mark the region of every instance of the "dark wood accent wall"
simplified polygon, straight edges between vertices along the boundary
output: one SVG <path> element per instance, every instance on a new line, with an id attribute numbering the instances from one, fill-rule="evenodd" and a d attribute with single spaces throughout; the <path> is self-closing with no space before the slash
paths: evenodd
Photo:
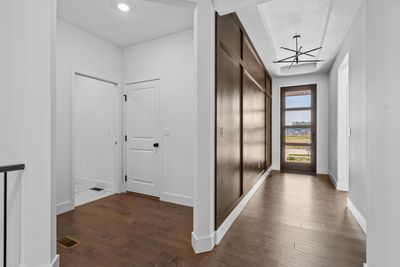
<path id="1" fill-rule="evenodd" d="M 265 92 L 261 90 L 257 83 L 252 80 L 246 72 L 243 76 L 243 118 L 242 116 L 243 124 L 242 132 L 243 138 L 243 185 L 244 193 L 247 193 L 255 183 L 258 175 L 266 168 L 266 134 L 265 119 L 266 115 L 265 108 Z"/>
<path id="2" fill-rule="evenodd" d="M 216 144 L 215 181 L 216 191 L 216 204 L 215 211 L 216 228 L 218 228 L 241 199 L 243 195 L 247 193 L 257 181 L 258 175 L 271 165 L 271 78 L 259 57 L 238 18 L 234 13 L 223 16 L 216 15 L 216 130 L 215 134 Z"/>
<path id="3" fill-rule="evenodd" d="M 225 212 L 219 216 L 225 216 L 227 211 L 230 210 L 232 205 L 241 195 L 241 139 L 240 130 L 241 126 L 240 117 L 241 87 L 241 69 L 240 65 L 230 57 L 227 53 L 222 50 L 218 58 L 217 68 L 220 78 L 217 85 L 218 89 L 216 93 L 217 113 L 217 136 L 216 159 L 217 157 L 216 176 L 220 178 L 217 181 L 217 209 Z"/>

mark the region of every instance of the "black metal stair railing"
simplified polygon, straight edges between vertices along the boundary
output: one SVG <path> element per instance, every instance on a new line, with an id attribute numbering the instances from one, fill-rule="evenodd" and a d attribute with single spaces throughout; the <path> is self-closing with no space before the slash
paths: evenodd
<path id="1" fill-rule="evenodd" d="M 4 173 L 4 201 L 3 216 L 4 220 L 3 229 L 3 267 L 7 267 L 7 176 L 8 172 L 18 171 L 26 169 L 24 164 L 16 164 L 14 165 L 0 166 L 0 173 Z"/>

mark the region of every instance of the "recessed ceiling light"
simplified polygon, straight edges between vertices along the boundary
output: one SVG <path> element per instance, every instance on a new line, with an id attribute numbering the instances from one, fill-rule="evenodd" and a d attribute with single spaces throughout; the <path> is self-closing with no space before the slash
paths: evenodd
<path id="1" fill-rule="evenodd" d="M 130 10 L 130 6 L 128 4 L 124 3 L 118 3 L 118 4 L 117 6 L 120 11 L 127 12 Z"/>

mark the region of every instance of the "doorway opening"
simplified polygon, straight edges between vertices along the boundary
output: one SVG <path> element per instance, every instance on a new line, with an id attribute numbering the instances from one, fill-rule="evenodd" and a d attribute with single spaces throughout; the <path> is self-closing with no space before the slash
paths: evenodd
<path id="1" fill-rule="evenodd" d="M 146 236 L 165 231 L 179 232 L 183 235 L 164 235 L 162 243 L 177 242 L 190 249 L 190 233 L 193 229 L 194 173 L 196 162 L 196 117 L 195 54 L 194 3 L 189 1 L 158 1 L 149 0 L 133 1 L 57 0 L 56 69 L 55 159 L 56 195 L 58 222 L 57 234 L 60 239 L 67 237 L 80 242 L 73 249 L 87 245 L 104 248 L 104 241 L 92 237 L 103 235 L 113 228 L 113 239 L 136 252 L 131 258 L 121 257 L 117 264 L 125 265 L 151 250 L 157 240 L 147 240 Z M 86 266 L 97 266 L 107 257 L 114 260 L 119 257 L 114 242 L 109 242 L 110 247 L 99 254 L 101 259 L 88 259 L 59 244 L 57 248 L 63 265 Z M 153 259 L 151 255 L 138 265 L 149 265 Z M 117 3 L 125 3 L 130 9 L 121 10 Z M 136 241 L 140 243 L 144 250 L 135 249 Z"/>
<path id="2" fill-rule="evenodd" d="M 351 129 L 349 125 L 349 54 L 347 53 L 342 62 L 339 68 L 338 73 L 338 105 L 337 109 L 338 141 L 338 159 L 337 157 L 338 165 L 338 177 L 337 186 L 338 190 L 348 191 L 349 187 L 349 138 L 351 135 Z"/>
<path id="3" fill-rule="evenodd" d="M 165 2 L 153 0 L 139 1 L 129 1 L 57 0 L 56 66 L 56 93 L 55 99 L 57 103 L 55 132 L 55 169 L 57 197 L 57 214 L 65 213 L 86 202 L 78 196 L 84 191 L 94 196 L 131 192 L 154 196 L 163 201 L 193 207 L 194 195 L 193 189 L 195 164 L 196 124 L 195 64 L 194 11 L 195 3 L 186 0 Z M 125 3 L 131 9 L 121 10 L 118 3 Z M 178 105 L 175 99 L 184 99 Z"/>
<path id="4" fill-rule="evenodd" d="M 120 89 L 117 82 L 111 81 L 85 73 L 72 71 L 71 91 L 71 194 L 74 199 L 74 206 L 79 206 L 114 194 L 119 186 L 117 163 L 117 148 L 119 144 L 118 137 L 121 131 L 118 127 L 118 102 Z"/>
<path id="5" fill-rule="evenodd" d="M 316 136 L 316 84 L 311 85 L 305 85 L 281 88 L 281 170 L 291 172 L 309 173 L 316 174 L 316 147 L 317 143 Z"/>

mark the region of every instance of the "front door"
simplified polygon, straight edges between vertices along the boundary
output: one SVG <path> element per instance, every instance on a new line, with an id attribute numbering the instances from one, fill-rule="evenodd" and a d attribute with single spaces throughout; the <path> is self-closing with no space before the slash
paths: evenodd
<path id="1" fill-rule="evenodd" d="M 281 170 L 286 171 L 316 173 L 316 85 L 301 85 L 303 86 L 285 87 L 281 88 Z"/>
<path id="2" fill-rule="evenodd" d="M 158 197 L 160 195 L 161 165 L 160 136 L 161 127 L 160 126 L 160 103 L 159 80 L 127 84 L 126 89 L 127 100 L 126 105 L 126 170 L 127 178 L 127 190 L 129 191 Z"/>

